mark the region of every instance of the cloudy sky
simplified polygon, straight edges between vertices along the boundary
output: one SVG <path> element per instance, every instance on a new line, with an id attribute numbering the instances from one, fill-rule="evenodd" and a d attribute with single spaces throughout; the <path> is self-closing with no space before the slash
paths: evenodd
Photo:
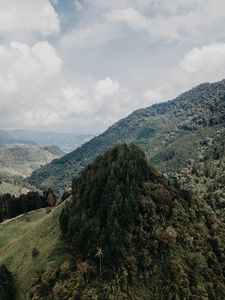
<path id="1" fill-rule="evenodd" d="M 101 132 L 114 122 L 138 108 L 149 106 L 154 103 L 171 99 L 180 93 L 202 82 L 212 82 L 225 78 L 225 0 L 70 0 L 0 0 L 0 128 L 25 128 L 82 133 L 94 133 Z"/>

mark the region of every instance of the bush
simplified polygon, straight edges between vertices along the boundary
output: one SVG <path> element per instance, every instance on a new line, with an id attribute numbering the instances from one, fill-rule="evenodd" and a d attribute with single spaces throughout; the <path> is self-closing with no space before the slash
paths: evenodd
<path id="1" fill-rule="evenodd" d="M 32 258 L 36 258 L 39 254 L 40 253 L 38 249 L 34 247 L 32 250 Z"/>

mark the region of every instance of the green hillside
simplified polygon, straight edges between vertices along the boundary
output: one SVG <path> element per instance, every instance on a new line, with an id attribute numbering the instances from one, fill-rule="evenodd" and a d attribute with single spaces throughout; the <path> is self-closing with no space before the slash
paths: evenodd
<path id="1" fill-rule="evenodd" d="M 38 275 L 36 274 L 52 259 L 58 260 L 64 259 L 63 254 L 60 254 L 60 259 L 57 250 L 60 246 L 60 238 L 59 222 L 58 220 L 62 207 L 56 207 L 51 213 L 47 214 L 45 210 L 30 213 L 6 224 L 0 224 L 0 264 L 5 264 L 14 276 L 16 284 L 19 300 L 24 300 L 28 291 L 30 291 L 32 283 L 34 282 Z M 39 251 L 39 255 L 33 257 L 32 252 L 34 248 Z"/>
<path id="2" fill-rule="evenodd" d="M 28 180 L 30 184 L 42 189 L 46 187 L 52 187 L 58 192 L 70 186 L 72 177 L 76 174 L 98 155 L 104 152 L 115 144 L 122 142 L 131 142 L 137 144 L 145 153 L 149 162 L 166 173 L 173 173 L 182 171 L 188 164 L 188 159 L 195 159 L 202 139 L 214 137 L 217 132 L 224 129 L 225 117 L 225 79 L 223 81 L 211 84 L 206 83 L 199 86 L 171 101 L 154 105 L 150 107 L 136 111 L 126 118 L 119 121 L 102 134 L 96 137 L 73 152 L 35 171 Z"/>
<path id="3" fill-rule="evenodd" d="M 168 179 L 149 166 L 143 152 L 135 145 L 121 144 L 99 156 L 90 164 L 72 182 L 72 199 L 68 200 L 47 215 L 45 210 L 35 212 L 0 226 L 0 265 L 4 263 L 14 276 L 19 300 L 30 299 L 51 300 L 55 299 L 98 300 L 124 299 L 141 300 L 165 300 L 184 299 L 197 300 L 204 299 L 223 300 L 225 296 L 225 281 L 224 277 L 225 263 L 225 224 L 214 212 L 207 202 L 170 183 Z"/>
<path id="4" fill-rule="evenodd" d="M 122 144 L 100 156 L 90 165 L 73 181 L 72 200 L 66 204 L 60 216 L 60 226 L 65 244 L 64 251 L 71 254 L 71 259 L 64 262 L 59 266 L 53 264 L 45 266 L 39 276 L 31 293 L 33 299 L 67 299 L 86 300 L 90 299 L 107 300 L 115 299 L 120 300 L 130 299 L 135 300 L 181 300 L 185 299 L 196 300 L 208 299 L 217 300 L 223 300 L 225 296 L 225 280 L 224 276 L 225 262 L 225 236 L 224 225 L 216 216 L 207 202 L 192 196 L 187 192 L 170 184 L 167 179 L 162 176 L 148 165 L 143 152 L 134 145 Z"/>

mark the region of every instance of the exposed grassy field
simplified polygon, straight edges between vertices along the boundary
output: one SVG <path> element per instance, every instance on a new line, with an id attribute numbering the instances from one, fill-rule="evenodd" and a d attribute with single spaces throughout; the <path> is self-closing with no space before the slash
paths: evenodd
<path id="1" fill-rule="evenodd" d="M 24 187 L 7 182 L 1 182 L 0 185 L 0 194 L 4 194 L 9 193 L 12 195 L 16 196 L 17 197 L 21 195 L 21 194 L 25 194 L 30 190 Z"/>
<path id="2" fill-rule="evenodd" d="M 41 211 L 33 212 L 27 215 L 12 221 L 4 225 L 0 225 L 0 264 L 5 264 L 15 277 L 18 293 L 18 299 L 23 300 L 27 299 L 26 294 L 29 290 L 33 282 L 37 276 L 37 272 L 40 271 L 47 262 L 53 259 L 60 260 L 64 258 L 62 256 L 58 256 L 60 244 L 59 243 L 59 236 L 60 234 L 58 218 L 62 208 L 60 205 L 47 215 L 45 210 Z M 37 257 L 33 258 L 32 255 L 32 250 L 34 247 L 38 249 L 40 253 Z"/>

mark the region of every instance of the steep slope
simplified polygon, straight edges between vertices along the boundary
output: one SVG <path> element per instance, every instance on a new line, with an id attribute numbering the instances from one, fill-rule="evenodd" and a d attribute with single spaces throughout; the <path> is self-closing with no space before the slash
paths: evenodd
<path id="1" fill-rule="evenodd" d="M 15 279 L 18 299 L 21 300 L 27 299 L 26 295 L 30 290 L 33 282 L 43 267 L 52 259 L 58 260 L 60 261 L 65 259 L 62 251 L 56 250 L 60 248 L 60 242 L 59 235 L 60 237 L 59 223 L 58 219 L 61 212 L 62 206 L 60 206 L 47 215 L 45 210 L 31 213 L 20 218 L 3 225 L 0 224 L 0 264 L 5 264 L 10 271 L 12 272 Z M 32 253 L 34 248 L 39 251 L 39 255 L 33 257 Z"/>
<path id="2" fill-rule="evenodd" d="M 189 159 L 195 158 L 198 151 L 199 144 L 203 137 L 212 138 L 218 130 L 224 129 L 225 119 L 225 79 L 223 81 L 211 84 L 203 84 L 183 94 L 174 100 L 165 103 L 157 104 L 147 108 L 139 110 L 133 113 L 126 118 L 121 120 L 109 128 L 107 131 L 88 142 L 73 152 L 35 171 L 27 181 L 31 184 L 42 189 L 48 186 L 52 187 L 58 192 L 70 186 L 71 178 L 98 155 L 104 152 L 116 143 L 125 142 L 132 142 L 138 145 L 145 153 L 149 162 L 167 173 L 179 172 L 186 167 Z"/>
<path id="3" fill-rule="evenodd" d="M 223 216 L 225 221 L 225 132 L 224 128 L 221 129 L 216 131 L 214 136 L 210 137 L 205 137 L 201 139 L 198 149 L 197 154 L 194 158 L 189 160 L 186 167 L 179 173 L 174 173 L 174 178 L 179 182 L 187 189 L 192 191 L 195 195 L 198 195 L 208 201 L 208 202 L 218 214 Z"/>
<path id="4" fill-rule="evenodd" d="M 33 170 L 37 169 L 41 166 L 49 163 L 53 160 L 60 157 L 64 154 L 59 148 L 55 146 L 49 147 L 44 147 L 29 145 L 16 145 L 4 145 L 0 150 L 0 175 L 7 177 L 26 177 L 30 175 Z"/>
<path id="5" fill-rule="evenodd" d="M 73 182 L 72 201 L 66 203 L 60 216 L 60 226 L 66 246 L 64 250 L 72 255 L 72 260 L 64 261 L 60 266 L 53 262 L 45 267 L 39 276 L 34 287 L 31 292 L 31 299 L 68 299 L 85 300 L 92 299 L 107 300 L 114 299 L 121 300 L 130 299 L 134 300 L 213 299 L 221 300 L 225 298 L 225 280 L 224 276 L 225 260 L 225 238 L 224 223 L 220 222 L 209 206 L 202 199 L 192 198 L 189 193 L 175 187 L 148 165 L 143 152 L 134 145 L 121 144 L 96 159 L 92 164 L 85 168 Z"/>

